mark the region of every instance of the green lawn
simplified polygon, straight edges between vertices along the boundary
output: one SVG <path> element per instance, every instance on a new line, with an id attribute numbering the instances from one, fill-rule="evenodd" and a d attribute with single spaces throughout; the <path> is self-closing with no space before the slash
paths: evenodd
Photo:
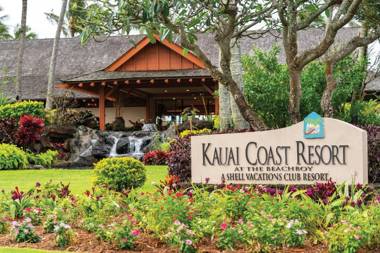
<path id="1" fill-rule="evenodd" d="M 82 194 L 86 189 L 91 189 L 94 179 L 94 174 L 92 169 L 80 170 L 76 169 L 74 170 L 52 169 L 50 170 L 27 170 L 5 171 L 0 171 L 0 190 L 4 189 L 6 192 L 10 192 L 16 186 L 20 187 L 20 189 L 25 191 L 34 186 L 36 182 L 44 183 L 50 180 L 57 182 L 70 183 L 71 191 L 76 194 Z M 164 179 L 167 174 L 167 166 L 146 166 L 147 170 L 147 179 L 145 185 L 139 190 L 144 191 L 152 191 L 154 188 L 153 183 L 159 183 L 160 180 Z M 0 253 L 56 253 L 62 251 L 48 251 L 29 249 L 5 248 L 0 248 Z"/>
<path id="2" fill-rule="evenodd" d="M 48 170 L 26 170 L 4 171 L 0 171 L 0 190 L 4 189 L 7 192 L 11 191 L 16 186 L 25 191 L 34 186 L 36 182 L 45 183 L 51 180 L 54 182 L 62 182 L 66 184 L 70 183 L 71 191 L 76 194 L 80 194 L 87 190 L 91 189 L 94 179 L 94 175 L 93 170 L 88 169 L 84 170 L 72 169 L 74 170 L 62 169 L 50 169 Z M 157 183 L 167 175 L 167 166 L 146 166 L 147 170 L 147 180 L 141 191 L 151 191 L 154 189 L 153 182 Z"/>

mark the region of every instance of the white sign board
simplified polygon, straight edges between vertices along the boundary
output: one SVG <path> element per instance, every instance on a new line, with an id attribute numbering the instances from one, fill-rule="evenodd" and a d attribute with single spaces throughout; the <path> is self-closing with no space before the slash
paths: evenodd
<path id="1" fill-rule="evenodd" d="M 313 184 L 317 182 L 325 182 L 331 179 L 339 183 L 345 182 L 368 183 L 367 132 L 361 129 L 342 121 L 330 118 L 319 118 L 322 122 L 320 126 L 304 121 L 286 128 L 259 132 L 250 132 L 226 134 L 191 136 L 191 154 L 192 182 L 199 183 L 219 184 L 223 182 L 237 184 Z"/>

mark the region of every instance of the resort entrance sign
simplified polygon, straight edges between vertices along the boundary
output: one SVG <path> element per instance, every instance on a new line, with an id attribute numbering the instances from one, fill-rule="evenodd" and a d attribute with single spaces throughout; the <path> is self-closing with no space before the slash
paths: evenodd
<path id="1" fill-rule="evenodd" d="M 367 140 L 367 132 L 361 129 L 342 121 L 330 118 L 323 118 L 315 113 L 311 113 L 301 122 L 286 128 L 267 131 L 193 136 L 191 142 L 192 182 L 201 183 L 219 184 L 223 182 L 237 184 L 312 184 L 316 182 L 325 182 L 331 179 L 339 183 L 347 182 L 368 183 Z"/>

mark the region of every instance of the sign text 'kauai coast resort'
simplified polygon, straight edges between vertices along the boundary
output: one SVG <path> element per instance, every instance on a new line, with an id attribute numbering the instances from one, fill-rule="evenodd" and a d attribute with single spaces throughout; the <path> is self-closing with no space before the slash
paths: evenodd
<path id="1" fill-rule="evenodd" d="M 316 182 L 325 182 L 331 179 L 339 183 L 345 182 L 368 183 L 367 140 L 367 135 L 366 131 L 339 120 L 328 118 L 323 118 L 313 112 L 306 117 L 304 121 L 286 128 L 267 131 L 209 135 L 193 136 L 191 142 L 192 182 L 197 183 L 203 183 L 218 184 L 222 183 L 245 184 L 312 184 Z"/>

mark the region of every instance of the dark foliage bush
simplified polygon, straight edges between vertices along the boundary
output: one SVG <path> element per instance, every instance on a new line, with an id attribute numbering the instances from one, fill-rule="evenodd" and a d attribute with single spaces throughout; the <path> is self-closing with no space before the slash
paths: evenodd
<path id="1" fill-rule="evenodd" d="M 369 178 L 369 182 L 374 183 L 380 183 L 380 126 L 373 125 L 370 125 L 366 126 L 358 126 L 361 128 L 367 131 L 368 137 L 368 162 Z"/>
<path id="2" fill-rule="evenodd" d="M 0 119 L 0 143 L 8 143 L 13 144 L 16 142 L 15 139 L 16 134 L 18 127 L 17 121 L 15 119 L 11 118 L 7 119 Z"/>
<path id="3" fill-rule="evenodd" d="M 160 150 L 153 150 L 155 151 L 151 151 L 145 154 L 143 158 L 143 161 L 145 165 L 167 165 L 168 153 Z"/>
<path id="4" fill-rule="evenodd" d="M 177 138 L 171 142 L 170 149 L 168 156 L 169 175 L 176 176 L 178 177 L 180 182 L 188 182 L 191 178 L 191 142 L 190 140 L 191 136 L 187 136 L 183 138 Z"/>
<path id="5" fill-rule="evenodd" d="M 18 126 L 19 125 L 16 135 L 16 143 L 21 146 L 24 147 L 30 147 L 35 143 L 41 139 L 41 135 L 45 127 L 44 120 L 38 117 L 37 117 L 30 115 L 24 115 L 20 118 Z"/>

